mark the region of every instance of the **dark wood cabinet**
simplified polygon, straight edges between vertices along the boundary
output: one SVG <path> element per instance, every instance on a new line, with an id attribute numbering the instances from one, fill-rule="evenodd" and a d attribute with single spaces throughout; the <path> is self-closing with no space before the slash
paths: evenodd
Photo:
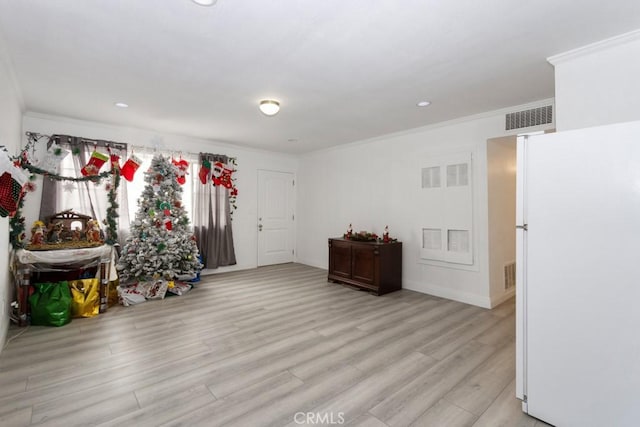
<path id="1" fill-rule="evenodd" d="M 385 243 L 352 241 L 341 238 L 332 238 L 328 240 L 329 252 L 329 265 L 328 280 L 336 282 L 355 286 L 372 291 L 375 295 L 380 295 L 401 289 L 402 285 L 402 242 Z"/>

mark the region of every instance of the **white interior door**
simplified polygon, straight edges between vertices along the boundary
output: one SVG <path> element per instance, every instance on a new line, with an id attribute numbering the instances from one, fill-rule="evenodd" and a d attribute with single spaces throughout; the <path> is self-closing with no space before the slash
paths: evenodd
<path id="1" fill-rule="evenodd" d="M 294 191 L 294 177 L 292 173 L 258 170 L 258 266 L 292 262 L 294 255 Z"/>

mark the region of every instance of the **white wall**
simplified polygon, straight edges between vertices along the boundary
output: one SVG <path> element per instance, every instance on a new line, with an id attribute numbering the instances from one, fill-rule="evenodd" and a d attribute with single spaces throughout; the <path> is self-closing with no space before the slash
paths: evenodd
<path id="1" fill-rule="evenodd" d="M 640 86 L 637 81 L 640 74 L 640 30 L 606 40 L 549 58 L 555 69 L 556 111 L 557 130 L 561 131 L 636 120 L 640 119 Z"/>
<path id="2" fill-rule="evenodd" d="M 352 222 L 355 231 L 366 230 L 381 234 L 385 225 L 389 224 L 390 234 L 403 242 L 403 287 L 485 307 L 491 307 L 488 267 L 488 212 L 486 141 L 490 138 L 508 134 L 504 129 L 504 113 L 544 105 L 548 100 L 539 103 L 511 108 L 440 125 L 355 143 L 350 145 L 312 153 L 301 157 L 298 176 L 298 260 L 303 263 L 327 269 L 327 238 L 341 236 Z M 474 265 L 467 269 L 441 263 L 425 263 L 419 256 L 421 242 L 420 163 L 425 159 L 453 151 L 469 151 L 473 153 L 474 248 L 476 248 Z"/>
<path id="3" fill-rule="evenodd" d="M 489 271 L 490 295 L 493 307 L 515 294 L 515 287 L 505 290 L 504 285 L 504 265 L 515 262 L 516 217 L 516 136 L 491 139 L 487 143 L 488 223 L 489 243 Z"/>
<path id="4" fill-rule="evenodd" d="M 31 131 L 49 135 L 54 134 L 65 134 L 87 138 L 108 140 L 129 143 L 138 146 L 156 147 L 160 150 L 189 153 L 208 152 L 224 154 L 237 158 L 237 185 L 239 193 L 237 201 L 238 208 L 233 215 L 233 228 L 237 265 L 229 267 L 220 267 L 216 272 L 255 268 L 257 264 L 257 169 L 264 169 L 296 173 L 298 161 L 295 157 L 282 154 L 250 149 L 218 143 L 202 139 L 166 134 L 145 130 L 115 126 L 66 118 L 29 113 L 23 117 L 23 131 Z M 39 193 L 30 194 L 25 204 L 25 214 L 27 227 L 36 219 L 39 209 Z"/>
<path id="5" fill-rule="evenodd" d="M 5 145 L 12 156 L 18 154 L 21 136 L 21 98 L 12 74 L 12 67 L 8 59 L 2 39 L 0 37 L 0 145 Z M 1 250 L 0 263 L 0 351 L 2 351 L 6 339 L 9 322 L 9 314 L 10 303 L 13 297 L 13 281 L 9 273 L 8 254 L 10 249 L 9 238 L 9 218 L 0 218 L 0 246 Z"/>

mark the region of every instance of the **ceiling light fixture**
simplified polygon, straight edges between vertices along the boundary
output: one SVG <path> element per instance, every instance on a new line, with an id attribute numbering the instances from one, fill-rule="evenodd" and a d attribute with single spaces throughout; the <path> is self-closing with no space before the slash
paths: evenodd
<path id="1" fill-rule="evenodd" d="M 417 106 L 420 107 L 425 107 L 430 105 L 432 103 L 429 101 L 421 101 L 417 103 Z"/>
<path id="2" fill-rule="evenodd" d="M 280 104 L 278 101 L 272 100 L 261 100 L 259 105 L 260 111 L 264 114 L 268 116 L 272 116 L 278 113 L 280 108 Z"/>
<path id="3" fill-rule="evenodd" d="M 217 0 L 191 0 L 195 3 L 201 6 L 212 6 L 216 4 L 217 2 Z"/>
<path id="4" fill-rule="evenodd" d="M 123 102 L 116 102 L 114 105 L 119 108 L 128 108 L 129 106 L 129 105 Z"/>

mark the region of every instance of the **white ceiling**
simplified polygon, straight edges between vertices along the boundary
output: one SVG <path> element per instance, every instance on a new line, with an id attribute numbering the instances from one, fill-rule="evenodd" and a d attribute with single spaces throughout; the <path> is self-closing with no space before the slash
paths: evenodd
<path id="1" fill-rule="evenodd" d="M 640 28 L 640 0 L 318 0 L 219 0 L 215 7 L 201 7 L 187 0 L 0 0 L 0 36 L 4 39 L 28 111 L 135 127 L 290 153 L 300 153 L 444 121 L 450 119 L 553 97 L 553 69 L 546 58 L 593 42 Z M 278 98 L 283 106 L 278 116 L 266 117 L 257 110 L 259 99 Z M 420 99 L 432 101 L 430 108 L 415 107 Z M 117 100 L 131 104 L 127 110 L 113 107 Z"/>

